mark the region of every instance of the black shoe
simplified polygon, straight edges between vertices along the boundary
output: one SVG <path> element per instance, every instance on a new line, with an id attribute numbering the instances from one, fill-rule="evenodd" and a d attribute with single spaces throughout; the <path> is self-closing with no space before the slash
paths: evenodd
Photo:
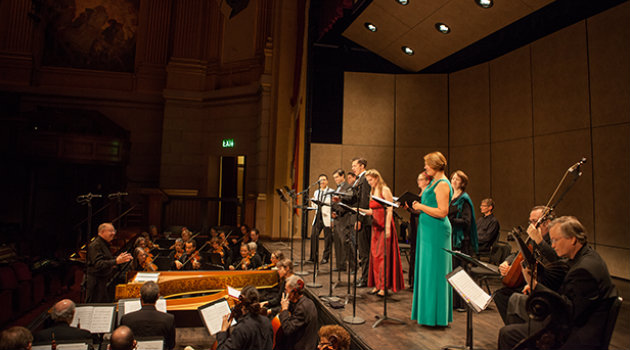
<path id="1" fill-rule="evenodd" d="M 367 283 L 364 281 L 357 281 L 356 287 L 358 288 L 362 288 L 367 287 Z"/>
<path id="2" fill-rule="evenodd" d="M 320 263 L 320 264 L 324 265 L 322 264 L 326 264 L 328 263 L 328 259 L 325 258 L 321 260 Z"/>

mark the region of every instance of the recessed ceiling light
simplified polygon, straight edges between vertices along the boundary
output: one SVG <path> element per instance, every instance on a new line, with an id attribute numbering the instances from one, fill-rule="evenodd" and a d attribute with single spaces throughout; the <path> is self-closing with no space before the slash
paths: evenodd
<path id="1" fill-rule="evenodd" d="M 377 31 L 377 27 L 373 24 L 369 22 L 365 22 L 364 25 L 366 29 L 372 32 L 376 32 Z"/>
<path id="2" fill-rule="evenodd" d="M 407 5 L 408 5 L 409 1 L 410 0 L 396 0 L 399 4 L 404 6 Z"/>
<path id="3" fill-rule="evenodd" d="M 401 48 L 403 52 L 407 55 L 411 56 L 414 55 L 414 50 L 407 46 L 402 46 Z"/>
<path id="4" fill-rule="evenodd" d="M 475 3 L 479 6 L 485 9 L 491 8 L 493 5 L 493 0 L 475 0 Z"/>
<path id="5" fill-rule="evenodd" d="M 451 30 L 449 26 L 443 23 L 436 23 L 435 25 L 435 29 L 444 34 L 446 34 L 450 33 Z"/>

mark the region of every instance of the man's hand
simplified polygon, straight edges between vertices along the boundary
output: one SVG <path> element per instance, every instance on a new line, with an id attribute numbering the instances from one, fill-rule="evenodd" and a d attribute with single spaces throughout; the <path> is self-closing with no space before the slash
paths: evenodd
<path id="1" fill-rule="evenodd" d="M 128 253 L 123 253 L 118 256 L 115 258 L 116 264 L 120 264 L 133 260 L 133 257 Z"/>
<path id="2" fill-rule="evenodd" d="M 337 218 L 337 214 L 334 212 L 333 211 L 331 215 L 333 219 L 336 219 Z"/>
<path id="3" fill-rule="evenodd" d="M 193 269 L 199 269 L 201 266 L 200 262 L 196 261 L 198 260 L 193 259 L 192 262 Z"/>
<path id="4" fill-rule="evenodd" d="M 290 303 L 289 298 L 288 300 L 288 295 L 285 293 L 283 293 L 281 301 L 281 310 L 283 311 L 288 310 Z"/>
<path id="5" fill-rule="evenodd" d="M 230 324 L 229 317 L 231 315 L 227 314 L 223 316 L 222 321 L 221 331 L 226 332 L 229 328 Z"/>
<path id="6" fill-rule="evenodd" d="M 541 232 L 539 228 L 537 228 L 532 224 L 530 224 L 527 230 L 527 232 L 530 238 L 538 244 L 543 240 Z"/>
<path id="7" fill-rule="evenodd" d="M 175 261 L 175 265 L 178 270 L 182 268 L 183 264 L 180 261 L 176 260 Z"/>
<path id="8" fill-rule="evenodd" d="M 531 290 L 530 285 L 528 284 L 522 289 L 521 293 L 527 295 L 529 295 Z"/>
<path id="9" fill-rule="evenodd" d="M 499 269 L 502 276 L 505 276 L 509 270 L 510 268 L 510 266 L 507 261 L 505 261 L 499 265 Z"/>

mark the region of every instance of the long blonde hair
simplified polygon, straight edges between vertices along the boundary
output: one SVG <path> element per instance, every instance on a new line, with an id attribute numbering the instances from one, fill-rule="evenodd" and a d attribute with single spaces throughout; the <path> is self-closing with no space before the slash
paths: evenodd
<path id="1" fill-rule="evenodd" d="M 381 175 L 378 170 L 374 169 L 369 169 L 368 171 L 367 169 L 365 176 L 369 176 L 378 179 L 377 183 L 375 187 L 371 189 L 371 195 L 382 195 L 382 188 L 387 186 Z"/>

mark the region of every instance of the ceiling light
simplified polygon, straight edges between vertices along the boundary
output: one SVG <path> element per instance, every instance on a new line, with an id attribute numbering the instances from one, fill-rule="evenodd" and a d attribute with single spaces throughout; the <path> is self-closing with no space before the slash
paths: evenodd
<path id="1" fill-rule="evenodd" d="M 408 5 L 409 1 L 410 0 L 396 0 L 399 4 L 404 6 L 407 5 Z"/>
<path id="2" fill-rule="evenodd" d="M 404 53 L 409 56 L 415 55 L 414 54 L 414 50 L 407 46 L 402 46 L 401 48 Z"/>
<path id="3" fill-rule="evenodd" d="M 475 3 L 479 6 L 485 9 L 491 8 L 493 5 L 493 0 L 475 0 Z"/>
<path id="4" fill-rule="evenodd" d="M 446 34 L 450 33 L 451 30 L 449 26 L 443 23 L 436 23 L 435 26 L 436 29 L 440 32 L 444 34 Z"/>
<path id="5" fill-rule="evenodd" d="M 377 31 L 377 27 L 373 24 L 369 22 L 365 22 L 367 23 L 364 23 L 365 28 L 372 32 L 376 32 Z"/>

